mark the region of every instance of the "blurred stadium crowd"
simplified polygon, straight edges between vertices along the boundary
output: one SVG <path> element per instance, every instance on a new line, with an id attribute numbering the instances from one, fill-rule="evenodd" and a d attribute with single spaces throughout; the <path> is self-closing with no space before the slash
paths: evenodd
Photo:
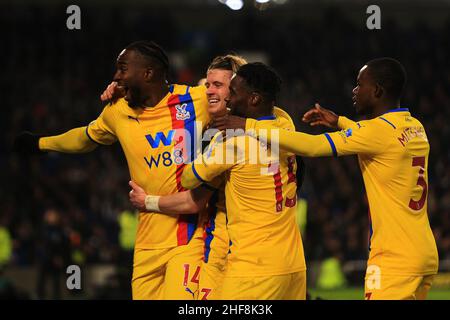
<path id="1" fill-rule="evenodd" d="M 82 31 L 70 31 L 65 28 L 65 15 L 62 7 L 49 8 L 13 6 L 0 11 L 0 29 L 8 30 L 2 37 L 3 76 L 0 80 L 2 90 L 1 143 L 0 240 L 2 263 L 8 266 L 38 265 L 54 274 L 72 262 L 80 265 L 98 263 L 131 265 L 130 245 L 121 233 L 124 224 L 133 227 L 133 216 L 128 199 L 128 172 L 120 146 L 102 147 L 87 155 L 69 155 L 51 154 L 41 157 L 21 158 L 10 153 L 12 138 L 24 129 L 47 135 L 61 133 L 71 128 L 86 125 L 97 117 L 103 107 L 98 96 L 111 80 L 116 56 L 125 45 L 137 39 L 154 39 L 176 58 L 182 54 L 185 64 L 174 61 L 172 82 L 195 84 L 202 77 L 207 65 L 215 55 L 231 52 L 261 52 L 267 55 L 269 63 L 280 73 L 284 82 L 279 104 L 296 120 L 297 130 L 320 134 L 325 128 L 312 129 L 300 122 L 301 115 L 316 102 L 341 114 L 355 119 L 351 101 L 351 91 L 355 84 L 357 72 L 366 60 L 381 56 L 391 56 L 401 60 L 408 73 L 408 84 L 403 103 L 425 126 L 431 147 L 429 162 L 429 215 L 441 259 L 450 259 L 450 156 L 449 152 L 450 130 L 450 18 L 445 26 L 434 29 L 421 22 L 405 28 L 393 20 L 383 22 L 384 31 L 370 31 L 346 19 L 345 13 L 331 9 L 315 23 L 302 21 L 293 15 L 280 20 L 252 12 L 234 16 L 231 23 L 217 23 L 214 28 L 190 28 L 172 16 L 154 11 L 137 10 L 123 13 L 120 8 L 102 9 L 94 7 L 83 9 Z M 367 258 L 368 234 L 368 208 L 356 156 L 338 159 L 306 159 L 306 179 L 299 193 L 308 203 L 307 225 L 303 237 L 307 262 L 336 257 L 342 262 Z"/>

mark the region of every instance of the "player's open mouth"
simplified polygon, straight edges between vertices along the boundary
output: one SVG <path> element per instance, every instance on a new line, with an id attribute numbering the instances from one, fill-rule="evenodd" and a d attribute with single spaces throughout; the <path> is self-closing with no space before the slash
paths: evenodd
<path id="1" fill-rule="evenodd" d="M 220 102 L 220 100 L 218 99 L 213 98 L 215 99 L 208 99 L 208 102 L 210 105 L 214 105 Z"/>

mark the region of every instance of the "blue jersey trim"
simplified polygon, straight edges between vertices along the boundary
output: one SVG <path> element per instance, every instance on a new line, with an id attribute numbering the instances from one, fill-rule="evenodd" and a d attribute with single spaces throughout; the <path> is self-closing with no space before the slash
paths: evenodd
<path id="1" fill-rule="evenodd" d="M 275 120 L 276 118 L 276 116 L 272 115 L 268 115 L 270 116 L 263 116 L 261 117 L 256 119 L 257 121 L 264 120 Z"/>
<path id="2" fill-rule="evenodd" d="M 193 99 L 189 92 L 188 92 L 190 87 L 188 87 L 185 95 L 179 95 L 180 104 L 187 104 L 185 109 L 190 115 L 190 117 L 184 120 L 184 128 L 190 133 L 189 145 L 187 145 L 187 149 L 191 151 L 190 152 L 188 162 L 192 162 L 197 156 L 200 150 L 198 150 L 197 141 L 196 115 L 196 112 Z"/>
<path id="3" fill-rule="evenodd" d="M 378 117 L 382 120 L 383 120 L 393 127 L 395 129 L 396 129 L 395 125 L 391 123 L 391 122 L 386 119 L 382 117 Z"/>
<path id="4" fill-rule="evenodd" d="M 211 250 L 211 243 L 214 238 L 214 234 L 213 233 L 215 230 L 215 221 L 217 213 L 217 207 L 216 207 L 213 214 L 211 216 L 209 220 L 209 224 L 205 229 L 205 231 L 207 235 L 204 241 L 205 241 L 204 262 L 208 263 Z"/>
<path id="5" fill-rule="evenodd" d="M 187 215 L 187 230 L 188 242 L 191 240 L 197 228 L 197 224 L 198 216 L 197 214 L 192 214 L 194 215 Z"/>
<path id="6" fill-rule="evenodd" d="M 409 109 L 407 108 L 394 108 L 396 109 L 391 109 L 384 113 L 384 114 L 394 112 L 402 112 L 406 111 L 409 112 Z"/>
<path id="7" fill-rule="evenodd" d="M 172 93 L 173 93 L 174 89 L 174 85 L 173 84 L 169 86 L 169 92 Z"/>
<path id="8" fill-rule="evenodd" d="M 200 181 L 206 184 L 207 182 L 203 179 L 202 179 L 198 173 L 195 168 L 194 163 L 192 163 L 192 170 L 194 174 L 197 178 Z"/>
<path id="9" fill-rule="evenodd" d="M 328 133 L 323 134 L 325 135 L 331 147 L 333 154 L 334 157 L 338 156 L 337 155 L 337 151 L 334 143 L 332 139 L 329 135 Z"/>

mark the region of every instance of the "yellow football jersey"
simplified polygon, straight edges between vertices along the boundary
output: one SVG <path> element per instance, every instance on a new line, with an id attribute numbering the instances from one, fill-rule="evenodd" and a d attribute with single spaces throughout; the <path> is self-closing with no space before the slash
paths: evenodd
<path id="1" fill-rule="evenodd" d="M 206 90 L 204 86 L 192 87 L 181 85 L 171 85 L 168 94 L 154 107 L 136 110 L 129 107 L 125 100 L 121 99 L 111 106 L 106 106 L 100 116 L 87 127 L 87 135 L 95 142 L 106 145 L 119 141 L 121 145 L 128 163 L 131 179 L 143 188 L 147 194 L 158 195 L 166 195 L 185 190 L 181 185 L 181 174 L 186 162 L 192 161 L 201 149 L 199 141 L 203 130 L 209 121 L 207 110 Z M 135 247 L 142 249 L 162 249 L 187 244 L 192 237 L 197 227 L 198 215 L 170 215 L 155 213 L 140 213 Z"/>
<path id="2" fill-rule="evenodd" d="M 286 274 L 306 270 L 303 248 L 300 232 L 295 221 L 296 197 L 296 179 L 295 175 L 296 167 L 295 156 L 291 153 L 281 151 L 278 155 L 273 149 L 273 154 L 265 156 L 267 145 L 250 136 L 235 136 L 221 141 L 219 133 L 211 144 L 208 150 L 198 159 L 189 165 L 183 172 L 182 181 L 184 187 L 193 188 L 202 183 L 207 183 L 225 171 L 226 177 L 225 196 L 228 222 L 227 226 L 230 239 L 230 252 L 227 259 L 227 277 L 240 276 L 260 276 Z M 294 129 L 292 122 L 272 116 L 261 118 L 260 121 L 273 123 L 285 128 Z"/>
<path id="3" fill-rule="evenodd" d="M 429 145 L 425 130 L 421 123 L 411 115 L 407 108 L 398 108 L 370 120 L 355 122 L 350 121 L 344 117 L 339 117 L 339 126 L 347 128 L 339 132 L 327 133 L 318 136 L 278 129 L 278 135 L 280 148 L 305 156 L 319 156 L 332 155 L 339 156 L 357 154 L 360 167 L 362 172 L 370 209 L 370 254 L 368 264 L 378 266 L 385 275 L 425 275 L 436 274 L 438 267 L 438 254 L 434 237 L 428 221 L 427 210 L 428 178 L 427 174 Z M 256 129 L 256 133 L 269 127 L 252 119 L 247 119 L 246 129 Z"/>
<path id="4" fill-rule="evenodd" d="M 225 174 L 222 178 L 216 179 L 215 183 L 219 185 L 218 189 L 214 189 L 215 191 L 208 204 L 208 219 L 205 226 L 204 234 L 205 246 L 203 259 L 205 263 L 215 264 L 220 269 L 224 268 L 226 262 L 226 258 L 229 250 L 229 237 L 226 225 L 227 223 L 225 197 Z M 282 109 L 274 106 L 273 114 L 278 118 L 282 118 L 294 125 L 292 120 L 288 113 Z"/>
<path id="5" fill-rule="evenodd" d="M 407 108 L 398 108 L 371 120 L 357 122 L 357 128 L 350 128 L 341 132 L 328 135 L 331 147 L 339 156 L 358 153 L 358 160 L 362 173 L 369 203 L 370 233 L 370 252 L 368 265 L 377 265 L 383 270 L 383 274 L 425 275 L 437 273 L 438 264 L 438 255 L 435 240 L 429 224 L 427 211 L 428 175 L 428 157 L 430 148 L 424 127 L 417 119 L 413 118 Z"/>

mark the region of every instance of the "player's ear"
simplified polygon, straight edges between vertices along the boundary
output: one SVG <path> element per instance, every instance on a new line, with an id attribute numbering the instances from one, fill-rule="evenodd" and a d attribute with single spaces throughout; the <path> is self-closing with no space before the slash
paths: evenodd
<path id="1" fill-rule="evenodd" d="M 250 104 L 253 105 L 257 105 L 262 102 L 262 98 L 259 93 L 254 92 L 250 95 Z"/>
<path id="2" fill-rule="evenodd" d="M 384 92 L 384 88 L 378 84 L 376 84 L 375 87 L 374 96 L 377 98 L 381 98 L 383 96 Z"/>
<path id="3" fill-rule="evenodd" d="M 154 70 L 150 68 L 146 68 L 144 75 L 144 79 L 146 82 L 150 82 L 152 79 L 154 74 Z"/>

